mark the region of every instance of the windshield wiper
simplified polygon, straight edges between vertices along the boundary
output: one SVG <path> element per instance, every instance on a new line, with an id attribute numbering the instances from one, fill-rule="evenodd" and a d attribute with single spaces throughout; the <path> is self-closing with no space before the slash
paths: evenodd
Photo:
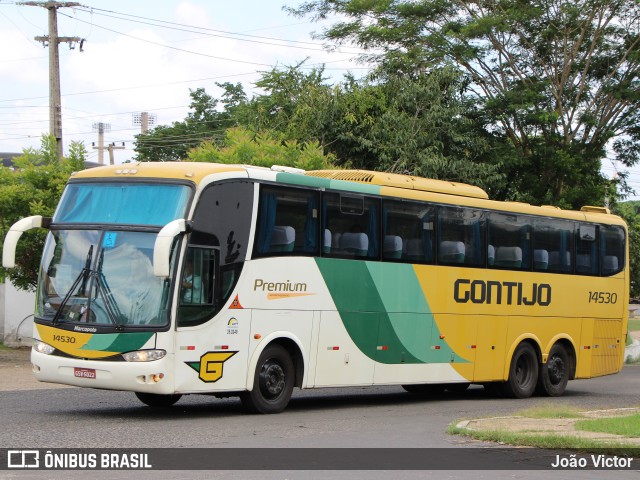
<path id="1" fill-rule="evenodd" d="M 77 286 L 82 282 L 82 284 L 78 294 L 82 296 L 86 296 L 86 288 L 89 278 L 90 278 L 91 268 L 90 269 L 92 259 L 94 246 L 91 245 L 88 251 L 84 267 L 76 278 L 60 304 L 52 320 L 52 325 L 57 324 L 64 308 L 70 299 Z"/>
<path id="2" fill-rule="evenodd" d="M 116 328 L 118 330 L 123 330 L 124 328 L 123 324 L 118 320 L 124 317 L 117 303 L 109 286 L 105 276 L 102 271 L 102 267 L 104 258 L 104 250 L 101 250 L 100 257 L 98 264 L 97 271 L 91 274 L 97 276 L 97 280 L 96 289 L 97 289 L 96 298 L 101 295 L 104 301 L 106 311 L 109 318 Z"/>

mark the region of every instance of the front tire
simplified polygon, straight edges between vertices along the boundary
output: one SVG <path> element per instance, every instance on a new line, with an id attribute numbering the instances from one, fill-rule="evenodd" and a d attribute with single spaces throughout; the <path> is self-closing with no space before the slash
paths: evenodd
<path id="1" fill-rule="evenodd" d="M 529 343 L 523 342 L 516 349 L 512 358 L 508 378 L 506 382 L 502 384 L 503 393 L 506 397 L 517 398 L 528 398 L 533 394 L 536 388 L 538 377 L 538 360 L 537 355 L 533 347 Z"/>
<path id="2" fill-rule="evenodd" d="M 255 370 L 253 390 L 242 393 L 240 398 L 245 409 L 250 412 L 266 414 L 279 413 L 285 409 L 289 402 L 293 391 L 295 371 L 293 361 L 285 348 L 277 344 L 268 345 L 260 356 Z"/>
<path id="3" fill-rule="evenodd" d="M 177 394 L 167 395 L 147 393 L 135 392 L 136 397 L 143 403 L 150 407 L 157 408 L 167 408 L 173 406 L 183 395 Z"/>
<path id="4" fill-rule="evenodd" d="M 570 371 L 570 357 L 565 347 L 560 344 L 555 344 L 551 349 L 546 363 L 540 369 L 537 386 L 537 390 L 540 394 L 553 397 L 561 396 L 565 390 L 569 379 Z"/>

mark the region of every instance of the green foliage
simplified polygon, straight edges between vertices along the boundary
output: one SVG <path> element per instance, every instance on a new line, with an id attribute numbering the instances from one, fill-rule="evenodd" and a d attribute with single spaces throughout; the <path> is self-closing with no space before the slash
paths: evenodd
<path id="1" fill-rule="evenodd" d="M 593 432 L 598 432 L 619 435 L 627 437 L 640 437 L 640 414 L 631 415 L 631 416 L 608 418 L 603 418 L 577 421 L 575 425 L 576 429 Z"/>
<path id="2" fill-rule="evenodd" d="M 451 425 L 446 432 L 453 435 L 460 435 L 484 442 L 492 442 L 504 445 L 524 446 L 556 450 L 568 449 L 586 452 L 592 452 L 613 455 L 626 455 L 631 445 L 623 441 L 600 439 L 583 438 L 577 435 L 572 435 L 541 432 L 515 432 L 503 430 L 471 430 Z"/>
<path id="3" fill-rule="evenodd" d="M 312 170 L 332 167 L 333 156 L 329 155 L 325 156 L 321 147 L 317 141 L 301 143 L 294 140 L 286 141 L 272 132 L 263 132 L 255 134 L 244 128 L 234 128 L 226 131 L 224 142 L 221 146 L 208 142 L 204 143 L 188 152 L 189 161 L 204 162 L 212 162 L 228 164 L 246 164 L 267 167 L 278 165 Z"/>
<path id="4" fill-rule="evenodd" d="M 631 201 L 618 204 L 614 206 L 613 211 L 624 219 L 628 223 L 629 237 L 630 275 L 630 298 L 640 299 L 640 201 Z"/>
<path id="5" fill-rule="evenodd" d="M 305 141 L 316 139 L 324 145 L 330 139 L 326 139 L 328 117 L 331 113 L 333 102 L 333 87 L 327 84 L 323 68 L 314 68 L 305 74 L 303 62 L 293 66 L 263 72 L 260 80 L 255 85 L 267 93 L 252 98 L 238 113 L 238 123 L 255 131 L 271 130 L 282 134 L 284 138 Z"/>
<path id="6" fill-rule="evenodd" d="M 456 69 L 444 68 L 425 74 L 420 73 L 412 76 L 386 75 L 377 81 L 353 83 L 337 95 L 336 104 L 341 120 L 335 133 L 337 140 L 331 147 L 339 157 L 347 159 L 349 165 L 358 168 L 404 173 L 426 177 L 474 184 L 490 191 L 498 190 L 505 180 L 500 163 L 491 150 L 492 140 L 488 134 L 473 123 L 468 107 L 459 93 L 463 89 L 462 78 Z"/>
<path id="7" fill-rule="evenodd" d="M 224 89 L 224 93 L 221 100 L 212 97 L 202 88 L 190 91 L 191 102 L 189 106 L 191 110 L 184 121 L 176 122 L 169 126 L 160 125 L 146 133 L 136 136 L 136 161 L 175 161 L 187 158 L 187 151 L 205 141 L 214 142 L 223 138 L 225 129 L 235 125 L 234 111 L 247 99 L 240 84 L 215 84 Z M 218 104 L 222 104 L 223 110 L 218 112 Z"/>
<path id="8" fill-rule="evenodd" d="M 4 238 L 12 224 L 22 218 L 34 215 L 52 216 L 65 185 L 71 173 L 84 168 L 84 162 L 87 153 L 83 143 L 71 142 L 69 157 L 58 161 L 57 156 L 55 138 L 43 135 L 40 150 L 30 148 L 24 150 L 22 155 L 14 159 L 15 168 L 0 167 L 0 237 Z M 8 277 L 18 289 L 34 290 L 37 283 L 37 273 L 46 234 L 43 230 L 33 230 L 23 234 L 18 244 L 16 255 L 16 268 L 9 270 L 0 267 L 0 280 Z"/>
<path id="9" fill-rule="evenodd" d="M 318 141 L 325 151 L 335 156 L 337 164 L 344 167 L 403 173 L 475 184 L 491 191 L 499 191 L 506 180 L 500 164 L 494 152 L 499 151 L 495 146 L 500 142 L 483 130 L 477 128 L 470 114 L 471 105 L 462 98 L 463 80 L 458 71 L 451 68 L 438 69 L 428 74 L 404 75 L 384 74 L 375 79 L 357 81 L 351 77 L 346 77 L 344 82 L 333 87 L 326 84 L 322 69 L 313 69 L 305 74 L 299 66 L 265 72 L 257 85 L 266 92 L 248 102 L 241 110 L 238 122 L 255 131 L 268 130 L 279 134 L 283 138 L 303 143 L 312 139 Z"/>
<path id="10" fill-rule="evenodd" d="M 342 20 L 323 31 L 322 37 L 335 42 L 353 42 L 375 53 L 367 55 L 369 59 L 376 59 L 383 70 L 411 73 L 453 64 L 466 73 L 469 82 L 465 95 L 476 104 L 478 122 L 495 135 L 510 142 L 513 155 L 503 157 L 503 166 L 511 185 L 502 193 L 542 203 L 576 207 L 586 204 L 602 204 L 610 185 L 600 173 L 600 162 L 609 148 L 627 167 L 636 164 L 640 157 L 640 8 L 637 0 L 505 0 L 486 1 L 440 0 L 420 1 L 398 0 L 312 0 L 291 11 L 321 20 L 334 15 Z"/>

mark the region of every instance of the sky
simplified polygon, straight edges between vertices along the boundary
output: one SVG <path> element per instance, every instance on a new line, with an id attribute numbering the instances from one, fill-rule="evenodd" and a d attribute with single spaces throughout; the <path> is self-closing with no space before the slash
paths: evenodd
<path id="1" fill-rule="evenodd" d="M 366 66 L 355 61 L 359 49 L 345 47 L 329 52 L 321 41 L 312 39 L 312 31 L 321 32 L 323 25 L 285 13 L 283 6 L 298 6 L 302 0 L 161 0 L 109 1 L 85 0 L 82 7 L 57 9 L 58 36 L 83 38 L 82 52 L 78 43 L 73 50 L 65 43 L 59 45 L 63 143 L 66 155 L 71 141 L 82 141 L 90 152 L 89 160 L 97 161 L 98 124 L 106 124 L 103 142 L 125 147 L 114 151 L 115 163 L 121 163 L 134 157 L 134 135 L 140 133 L 140 125 L 134 123 L 134 115 L 147 111 L 157 125 L 183 120 L 189 111 L 190 89 L 203 88 L 211 95 L 218 98 L 222 92 L 215 84 L 225 82 L 242 83 L 249 96 L 260 92 L 254 87 L 261 73 L 276 67 L 294 66 L 303 60 L 308 67 L 325 65 L 325 71 L 332 81 L 339 81 L 348 70 L 359 76 L 366 73 Z M 0 0 L 0 152 L 22 152 L 24 148 L 40 146 L 41 134 L 49 131 L 49 50 L 33 37 L 48 35 L 48 10 L 40 6 L 23 5 L 19 2 Z"/>
<path id="2" fill-rule="evenodd" d="M 336 83 L 348 70 L 358 77 L 366 73 L 367 66 L 355 61 L 360 49 L 349 47 L 341 47 L 330 51 L 312 37 L 312 32 L 320 32 L 335 19 L 319 23 L 289 15 L 282 7 L 297 7 L 304 0 L 182 0 L 84 0 L 81 7 L 58 8 L 58 35 L 83 38 L 82 51 L 77 43 L 73 50 L 66 44 L 59 45 L 63 138 L 65 154 L 72 140 L 83 142 L 89 151 L 89 160 L 98 162 L 98 123 L 107 124 L 103 141 L 125 148 L 114 150 L 115 164 L 134 158 L 134 135 L 140 132 L 140 125 L 134 123 L 134 115 L 148 111 L 156 125 L 167 125 L 184 119 L 189 111 L 190 89 L 203 88 L 216 98 L 222 93 L 215 82 L 242 82 L 249 97 L 260 92 L 254 87 L 262 72 L 303 62 L 309 67 L 325 65 L 325 73 Z M 33 37 L 48 35 L 48 13 L 45 8 L 8 0 L 0 0 L 0 152 L 21 152 L 24 148 L 40 146 L 41 134 L 49 131 L 49 67 L 48 50 Z M 602 172 L 610 179 L 625 168 L 605 158 L 602 163 Z M 640 167 L 630 172 L 630 185 L 640 191 Z"/>

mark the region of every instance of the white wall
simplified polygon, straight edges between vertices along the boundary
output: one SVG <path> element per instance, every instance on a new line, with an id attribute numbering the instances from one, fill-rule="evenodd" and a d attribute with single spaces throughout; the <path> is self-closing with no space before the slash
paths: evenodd
<path id="1" fill-rule="evenodd" d="M 0 284 L 0 332 L 4 344 L 8 346 L 30 346 L 33 328 L 33 314 L 35 306 L 35 293 L 18 290 L 7 280 L 4 284 Z"/>

